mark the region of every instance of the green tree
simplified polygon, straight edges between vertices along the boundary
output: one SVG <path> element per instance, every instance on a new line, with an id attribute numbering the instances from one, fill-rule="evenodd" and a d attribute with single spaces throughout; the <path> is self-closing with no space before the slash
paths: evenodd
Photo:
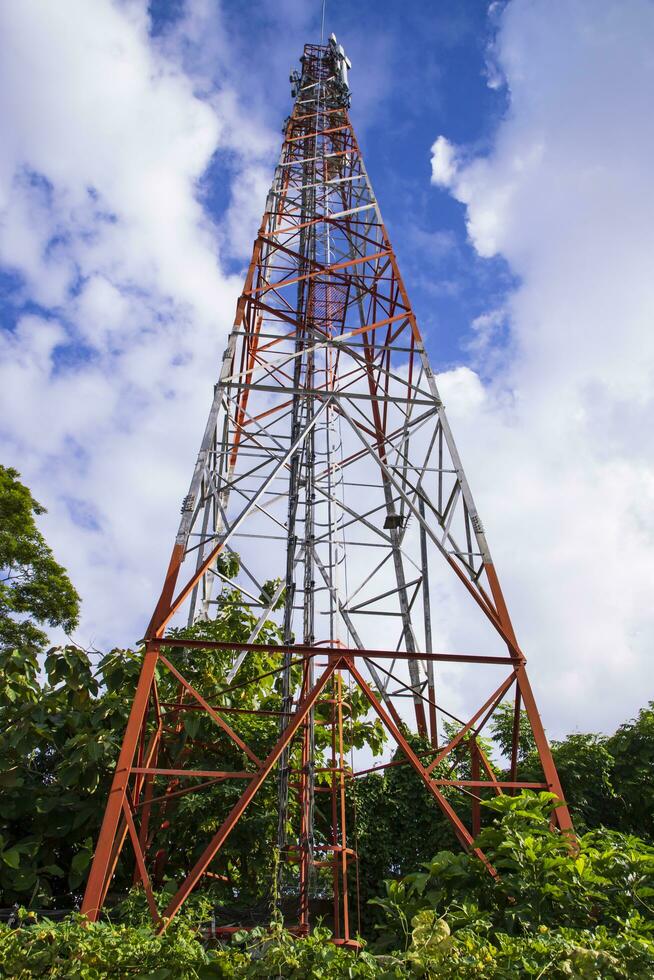
<path id="1" fill-rule="evenodd" d="M 615 761 L 609 747 L 609 740 L 606 736 L 590 733 L 573 733 L 563 740 L 552 742 L 552 751 L 565 795 L 578 831 L 580 832 L 603 825 L 627 832 L 636 832 L 636 825 L 627 819 L 623 802 L 616 788 L 615 777 Z"/>
<path id="2" fill-rule="evenodd" d="M 59 626 L 70 632 L 76 626 L 79 613 L 79 597 L 63 568 L 56 561 L 37 526 L 35 518 L 45 513 L 45 508 L 35 500 L 27 487 L 20 482 L 17 470 L 0 466 L 0 649 L 6 651 L 17 648 L 26 654 L 35 654 L 41 651 L 47 642 L 47 635 L 41 627 L 45 625 L 52 627 Z"/>
<path id="3" fill-rule="evenodd" d="M 653 832 L 654 796 L 648 797 L 647 787 L 651 785 L 654 774 L 654 713 L 651 709 L 644 709 L 635 721 L 623 725 L 613 736 L 591 733 L 572 733 L 563 739 L 551 741 L 551 749 L 566 799 L 578 830 L 582 832 L 601 825 L 651 838 Z M 527 781 L 541 781 L 543 773 L 534 738 L 524 709 L 521 717 L 517 776 Z M 513 703 L 507 701 L 501 704 L 491 719 L 490 727 L 493 738 L 506 761 L 511 752 L 514 711 Z M 626 797 L 630 791 L 632 787 L 631 804 Z M 503 775 L 509 779 L 508 767 Z"/>
<path id="4" fill-rule="evenodd" d="M 628 827 L 630 831 L 651 840 L 654 836 L 654 702 L 650 702 L 647 707 L 641 709 L 636 718 L 621 725 L 613 735 L 606 740 L 606 748 L 613 760 L 612 777 L 613 784 L 620 798 L 612 809 L 612 818 L 606 819 L 607 824 L 619 828 Z"/>
<path id="5" fill-rule="evenodd" d="M 510 759 L 512 750 L 515 709 L 514 703 L 510 701 L 504 701 L 495 710 L 490 721 L 490 732 L 501 753 L 506 759 Z M 536 744 L 526 712 L 523 708 L 520 712 L 520 722 L 518 744 L 518 763 L 522 762 L 536 751 Z"/>
<path id="6" fill-rule="evenodd" d="M 638 838 L 613 831 L 599 830 L 578 837 L 576 841 L 551 829 L 550 814 L 557 801 L 551 793 L 526 793 L 513 797 L 503 794 L 484 803 L 496 817 L 483 828 L 477 840 L 497 874 L 494 878 L 474 855 L 441 851 L 418 872 L 385 883 L 385 894 L 372 901 L 380 916 L 377 924 L 381 948 L 416 952 L 416 927 L 423 936 L 430 926 L 439 943 L 446 939 L 447 958 L 431 961 L 429 949 L 423 948 L 423 970 L 431 976 L 530 976 L 649 977 L 654 966 L 654 913 L 651 902 L 654 891 L 654 848 Z M 474 959 L 478 972 L 467 972 L 465 955 Z M 458 972 L 448 972 L 459 956 Z"/>
<path id="7" fill-rule="evenodd" d="M 56 663 L 51 655 L 40 665 L 38 658 L 48 641 L 44 626 L 74 629 L 79 613 L 79 598 L 62 566 L 56 562 L 34 519 L 45 511 L 19 479 L 17 471 L 0 466 L 0 729 L 0 891 L 5 902 L 36 895 L 41 880 L 65 877 L 58 849 L 44 845 L 44 834 L 31 832 L 34 824 L 49 824 L 49 839 L 70 829 L 61 816 L 48 774 L 56 748 L 47 735 L 48 729 L 56 735 L 54 742 L 61 742 L 65 731 L 71 736 L 79 723 L 82 731 L 87 725 L 84 710 L 88 689 L 93 686 L 89 664 L 73 649 Z M 67 865 L 77 862 L 74 834 Z"/>
<path id="8" fill-rule="evenodd" d="M 102 693 L 87 652 L 72 646 L 49 651 L 41 669 L 36 655 L 18 649 L 0 652 L 4 683 L 0 698 L 0 812 L 0 903 L 40 904 L 54 899 L 71 908 L 86 872 L 101 810 L 100 793 L 106 790 L 117 752 L 117 738 L 125 719 L 125 696 L 109 690 Z"/>
<path id="9" fill-rule="evenodd" d="M 551 742 L 552 754 L 561 782 L 565 797 L 577 830 L 581 832 L 602 825 L 627 832 L 635 831 L 635 826 L 629 822 L 624 804 L 615 787 L 614 779 L 615 761 L 609 749 L 609 738 L 603 735 L 588 733 L 573 733 L 565 738 Z M 543 777 L 539 756 L 535 750 L 522 758 L 518 766 L 518 777 L 530 781 L 540 781 Z"/>

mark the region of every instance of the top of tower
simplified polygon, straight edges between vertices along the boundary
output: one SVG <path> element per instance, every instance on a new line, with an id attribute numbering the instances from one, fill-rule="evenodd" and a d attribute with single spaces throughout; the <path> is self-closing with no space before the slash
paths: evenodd
<path id="1" fill-rule="evenodd" d="M 337 42 L 336 36 L 332 32 L 326 45 L 306 44 L 300 61 L 302 66 L 301 72 L 292 71 L 290 77 L 292 98 L 299 97 L 303 91 L 310 95 L 310 89 L 317 85 L 323 85 L 321 96 L 334 107 L 350 107 L 350 93 L 348 73 L 352 66 L 350 59 L 346 56 L 343 46 Z"/>

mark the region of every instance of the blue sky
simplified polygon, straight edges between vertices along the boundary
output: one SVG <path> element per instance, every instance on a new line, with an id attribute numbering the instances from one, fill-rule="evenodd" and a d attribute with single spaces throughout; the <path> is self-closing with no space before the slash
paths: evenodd
<path id="1" fill-rule="evenodd" d="M 400 5 L 386 1 L 355 7 L 342 0 L 327 3 L 325 34 L 335 31 L 352 58 L 353 118 L 373 183 L 437 370 L 467 361 L 471 322 L 490 307 L 499 306 L 514 283 L 511 272 L 501 255 L 481 260 L 467 238 L 464 207 L 445 191 L 430 185 L 430 151 L 434 133 L 448 133 L 452 140 L 484 152 L 507 105 L 506 90 L 487 86 L 488 56 L 495 26 L 484 0 L 433 4 L 431 9 L 419 0 Z M 232 64 L 227 72 L 218 60 L 198 89 L 205 96 L 228 81 L 237 83 L 243 113 L 251 113 L 255 121 L 277 133 L 291 106 L 288 72 L 297 65 L 303 41 L 320 41 L 320 3 L 224 2 L 221 14 Z M 240 168 L 239 153 L 219 147 L 198 182 L 198 195 L 210 219 L 220 226 L 231 203 L 230 185 Z M 8 264 L 0 268 L 0 316 L 3 329 L 11 329 L 25 311 L 50 316 L 53 310 L 34 301 L 23 287 L 20 274 Z M 153 39 L 167 39 L 181 26 L 188 6 L 180 0 L 158 0 L 149 4 L 149 32 Z M 80 342 L 57 352 L 57 362 L 64 366 L 92 355 Z M 242 275 L 246 255 L 225 250 L 221 261 L 226 274 Z M 46 175 L 32 171 L 24 177 L 47 198 L 53 189 Z M 54 235 L 47 247 L 55 251 L 62 243 L 61 235 Z M 186 58 L 191 61 L 198 45 L 189 42 Z M 245 237 L 252 238 L 257 228 L 250 226 Z M 263 208 L 264 195 L 251 206 Z"/>
<path id="2" fill-rule="evenodd" d="M 506 108 L 506 92 L 487 85 L 488 48 L 495 31 L 484 0 L 427 4 L 417 0 L 401 5 L 389 1 L 355 6 L 343 0 L 331 0 L 326 7 L 325 35 L 334 31 L 353 61 L 351 113 L 377 195 L 418 314 L 429 339 L 435 366 L 445 369 L 465 357 L 471 321 L 491 305 L 498 305 L 513 279 L 501 256 L 481 261 L 466 237 L 464 208 L 447 193 L 429 186 L 429 155 L 434 132 L 447 132 L 454 141 L 479 148 L 487 147 L 497 122 Z M 234 58 L 244 108 L 276 130 L 290 110 L 289 69 L 297 66 L 303 41 L 320 42 L 320 2 L 297 4 L 224 2 L 223 23 Z M 238 164 L 232 153 L 218 153 L 203 180 L 205 205 L 218 223 L 230 204 L 229 182 Z M 161 0 L 150 4 L 152 34 L 159 37 L 175 29 L 184 15 L 184 3 Z M 216 64 L 213 82 L 219 85 L 224 74 Z M 236 260 L 227 264 L 234 272 L 243 270 Z"/>
<path id="3" fill-rule="evenodd" d="M 414 0 L 359 3 L 327 0 L 327 22 L 352 57 L 352 118 L 426 341 L 548 726 L 556 736 L 577 727 L 609 729 L 652 697 L 654 493 L 654 279 L 654 196 L 651 191 L 654 4 L 649 0 Z M 288 77 L 306 40 L 319 40 L 319 4 L 302 0 L 66 0 L 25 0 L 0 7 L 0 459 L 18 469 L 48 509 L 43 529 L 84 597 L 78 642 L 103 649 L 139 638 L 161 582 L 233 312 L 291 104 Z M 442 649 L 476 650 L 483 643 L 464 605 L 444 586 L 434 615 Z M 456 673 L 447 678 L 455 705 L 466 695 Z"/>

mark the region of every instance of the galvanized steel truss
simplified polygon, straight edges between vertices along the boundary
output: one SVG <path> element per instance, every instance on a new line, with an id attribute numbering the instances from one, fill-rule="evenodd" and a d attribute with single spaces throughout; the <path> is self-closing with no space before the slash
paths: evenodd
<path id="1" fill-rule="evenodd" d="M 343 750 L 343 675 L 356 684 L 465 847 L 474 850 L 482 795 L 532 785 L 563 795 L 481 523 L 416 322 L 347 111 L 348 99 L 338 76 L 334 46 L 305 45 L 295 107 L 285 125 L 283 145 L 222 365 L 161 596 L 147 631 L 143 664 L 82 908 L 91 919 L 98 916 L 127 835 L 136 856 L 136 877 L 144 886 L 154 918 L 163 928 L 202 878 L 261 785 L 276 767 L 279 784 L 279 849 L 298 865 L 298 932 L 308 931 L 311 868 L 330 865 L 333 875 L 335 937 L 352 944 L 348 904 L 348 869 L 356 856 L 347 841 L 346 780 L 355 777 Z M 230 685 L 268 620 L 283 625 L 284 647 L 277 647 L 281 687 L 279 739 L 263 761 L 239 738 L 237 721 L 226 722 L 221 705 L 209 705 L 161 651 L 162 645 L 194 650 L 225 646 L 234 651 Z M 148 870 L 148 820 L 175 795 L 224 779 L 245 780 L 247 787 L 164 911 L 156 908 Z M 507 649 L 500 656 L 434 653 L 429 574 L 437 558 L 447 564 Z M 204 710 L 243 753 L 243 772 L 170 770 L 157 763 L 166 734 L 166 711 L 175 724 L 189 706 Z M 219 557 L 236 550 L 242 560 L 236 583 L 257 621 L 246 644 L 163 639 L 172 620 L 211 618 L 223 583 Z M 501 681 L 453 739 L 439 746 L 436 666 L 441 664 L 500 667 Z M 332 705 L 332 838 L 317 846 L 312 825 L 315 782 L 313 722 L 315 704 L 327 695 Z M 510 692 L 516 706 L 510 781 L 499 783 L 475 739 Z M 542 782 L 528 785 L 516 779 L 520 710 L 525 707 L 544 768 Z M 407 740 L 401 698 L 411 698 L 417 732 L 432 741 L 431 762 L 418 757 Z M 179 683 L 180 701 L 163 709 L 158 698 L 155 668 L 171 670 Z M 466 827 L 444 794 L 444 786 L 472 796 L 472 825 Z M 298 792 L 300 820 L 295 845 L 287 837 L 289 792 Z M 470 752 L 472 779 L 457 778 L 457 761 L 462 745 Z M 298 783 L 292 783 L 290 759 L 293 747 L 303 758 Z M 453 761 L 449 778 L 436 778 L 435 768 L 445 759 Z M 567 808 L 555 811 L 560 828 L 571 829 Z M 291 666 L 302 663 L 302 682 L 293 689 Z M 262 583 L 281 576 L 273 595 L 265 596 Z"/>

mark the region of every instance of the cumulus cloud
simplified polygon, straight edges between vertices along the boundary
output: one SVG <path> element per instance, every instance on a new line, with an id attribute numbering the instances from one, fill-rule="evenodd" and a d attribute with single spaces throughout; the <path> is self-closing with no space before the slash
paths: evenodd
<path id="1" fill-rule="evenodd" d="M 442 187 L 450 187 L 453 183 L 457 173 L 457 164 L 455 147 L 450 143 L 446 137 L 440 134 L 432 146 L 431 153 L 432 183 Z"/>
<path id="2" fill-rule="evenodd" d="M 221 5 L 212 0 L 194 0 L 184 6 L 181 16 L 164 33 L 158 43 L 159 50 L 181 68 L 221 122 L 222 148 L 227 151 L 230 164 L 230 203 L 217 231 L 219 243 L 224 257 L 246 261 L 251 255 L 253 238 L 259 226 L 273 168 L 279 153 L 280 131 L 271 121 L 283 118 L 282 112 L 287 108 L 287 86 L 283 87 L 284 105 L 274 109 L 271 104 L 270 77 L 285 79 L 288 70 L 286 45 L 272 46 L 266 42 L 265 59 L 259 56 L 254 38 L 248 36 L 246 50 L 241 47 L 243 40 L 235 35 Z M 299 51 L 304 43 L 302 33 L 313 14 L 294 0 L 289 0 L 288 11 L 280 4 L 273 15 L 282 23 L 293 25 Z M 244 63 L 248 64 L 247 77 L 243 71 Z"/>
<path id="3" fill-rule="evenodd" d="M 654 75 L 650 41 L 654 28 L 654 5 L 638 0 L 626 6 L 616 0 L 534 0 L 507 4 L 500 13 L 494 55 L 508 85 L 510 108 L 494 135 L 490 154 L 455 165 L 456 154 L 443 136 L 433 145 L 433 178 L 465 205 L 469 238 L 481 256 L 504 255 L 520 284 L 501 313 L 491 310 L 474 324 L 474 355 L 497 346 L 497 330 L 506 316 L 510 335 L 501 342 L 509 353 L 497 366 L 475 417 L 458 418 L 454 398 L 451 405 L 452 420 L 473 484 L 525 651 L 530 660 L 546 722 L 558 733 L 578 725 L 610 728 L 647 699 L 654 626 L 650 594 L 654 578 L 654 468 L 652 383 L 654 379 L 654 281 L 650 273 L 654 222 L 651 176 L 654 134 L 647 122 Z"/>
<path id="4" fill-rule="evenodd" d="M 0 9 L 0 116 L 4 135 L 0 163 L 0 263 L 14 283 L 12 298 L 19 312 L 27 300 L 38 312 L 19 315 L 14 327 L 0 332 L 1 445 L 3 461 L 17 467 L 49 509 L 46 532 L 84 594 L 82 642 L 130 642 L 138 636 L 157 589 L 176 521 L 174 501 L 183 497 L 217 368 L 218 356 L 241 282 L 220 271 L 218 234 L 198 199 L 198 182 L 215 154 L 228 145 L 227 127 L 212 101 L 201 97 L 173 51 L 164 51 L 150 39 L 147 3 L 73 0 L 63 5 L 29 0 Z"/>

